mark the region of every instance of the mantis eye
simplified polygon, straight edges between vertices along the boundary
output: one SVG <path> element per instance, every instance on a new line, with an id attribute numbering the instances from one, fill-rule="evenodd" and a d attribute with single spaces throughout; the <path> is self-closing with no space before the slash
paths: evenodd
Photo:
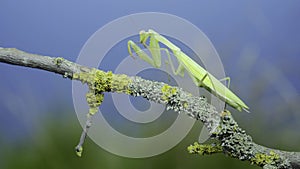
<path id="1" fill-rule="evenodd" d="M 146 31 L 145 33 L 144 29 L 143 31 L 142 29 L 139 33 L 140 35 L 140 41 L 141 43 L 145 43 L 145 42 L 148 36 Z"/>
<path id="2" fill-rule="evenodd" d="M 143 30 L 142 30 L 138 33 L 141 35 L 147 33 Z"/>

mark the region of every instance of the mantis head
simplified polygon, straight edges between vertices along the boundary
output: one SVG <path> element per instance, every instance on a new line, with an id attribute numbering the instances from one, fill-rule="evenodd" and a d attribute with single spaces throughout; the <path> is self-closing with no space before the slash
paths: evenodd
<path id="1" fill-rule="evenodd" d="M 150 36 L 149 33 L 143 30 L 142 29 L 139 33 L 140 37 L 140 43 L 145 44 L 149 36 Z"/>

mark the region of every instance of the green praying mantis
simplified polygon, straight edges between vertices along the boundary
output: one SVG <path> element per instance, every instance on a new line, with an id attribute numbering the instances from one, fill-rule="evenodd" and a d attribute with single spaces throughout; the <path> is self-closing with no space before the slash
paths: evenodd
<path id="1" fill-rule="evenodd" d="M 249 107 L 237 96 L 228 88 L 216 78 L 193 60 L 183 52 L 177 46 L 172 43 L 167 39 L 153 30 L 149 29 L 148 32 L 142 30 L 139 34 L 140 36 L 140 41 L 151 53 L 152 57 L 148 56 L 137 44 L 130 40 L 128 42 L 128 50 L 129 54 L 133 57 L 132 48 L 139 57 L 153 66 L 157 68 L 161 66 L 161 50 L 165 50 L 167 53 L 170 65 L 174 74 L 184 76 L 184 72 L 186 71 L 192 79 L 195 84 L 199 87 L 203 87 L 204 88 L 227 104 L 239 111 L 246 110 L 244 111 L 249 112 Z M 176 71 L 175 69 L 168 50 L 169 48 L 178 61 L 178 67 Z M 164 44 L 168 49 L 166 49 L 161 49 L 159 43 Z M 149 45 L 145 44 L 149 38 Z"/>

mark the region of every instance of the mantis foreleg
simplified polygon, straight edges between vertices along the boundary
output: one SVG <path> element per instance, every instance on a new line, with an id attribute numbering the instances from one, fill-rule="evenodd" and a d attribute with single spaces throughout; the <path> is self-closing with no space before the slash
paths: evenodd
<path id="1" fill-rule="evenodd" d="M 153 57 L 154 58 L 148 57 L 150 56 L 146 54 L 137 44 L 130 40 L 129 42 L 128 40 L 128 49 L 130 56 L 132 56 L 134 58 L 133 54 L 131 50 L 132 48 L 134 51 L 140 58 L 148 63 L 154 67 L 158 68 L 159 67 L 161 66 L 160 55 L 160 54 L 159 52 L 159 56 Z M 149 49 L 152 54 L 151 50 L 154 51 L 154 49 Z"/>

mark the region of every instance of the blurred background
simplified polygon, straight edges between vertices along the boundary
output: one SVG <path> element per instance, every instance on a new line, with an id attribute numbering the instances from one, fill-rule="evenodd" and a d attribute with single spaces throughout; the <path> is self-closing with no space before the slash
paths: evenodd
<path id="1" fill-rule="evenodd" d="M 81 49 L 89 37 L 102 26 L 113 20 L 126 15 L 139 12 L 160 12 L 169 13 L 183 18 L 194 24 L 205 33 L 212 42 L 222 59 L 226 74 L 231 77 L 231 89 L 248 104 L 252 113 L 240 113 L 230 108 L 239 125 L 247 131 L 257 143 L 274 148 L 292 151 L 300 151 L 300 116 L 299 112 L 300 90 L 299 66 L 300 42 L 299 1 L 286 1 L 274 0 L 270 2 L 257 0 L 245 1 L 177 1 L 171 0 L 159 1 L 155 0 L 149 1 L 98 1 L 94 0 L 80 1 L 61 1 L 55 0 L 49 1 L 31 0 L 14 2 L 9 0 L 0 0 L 0 46 L 17 48 L 28 52 L 52 56 L 59 56 L 75 62 Z M 105 151 L 87 138 L 85 146 L 85 151 L 82 158 L 78 158 L 74 152 L 74 148 L 78 141 L 82 130 L 75 113 L 72 98 L 72 82 L 55 74 L 39 70 L 14 66 L 0 63 L 0 169 L 20 168 L 109 168 L 190 168 L 194 167 L 213 168 L 259 168 L 254 166 L 250 166 L 248 162 L 243 162 L 220 155 L 205 156 L 191 155 L 187 153 L 186 147 L 198 139 L 200 123 L 196 123 L 192 130 L 184 140 L 170 151 L 154 157 L 142 159 L 133 159 L 120 157 Z M 121 56 L 127 54 L 126 46 L 112 48 L 110 54 Z M 111 60 L 104 70 L 113 70 L 118 63 Z M 111 104 L 108 101 L 106 107 Z"/>

